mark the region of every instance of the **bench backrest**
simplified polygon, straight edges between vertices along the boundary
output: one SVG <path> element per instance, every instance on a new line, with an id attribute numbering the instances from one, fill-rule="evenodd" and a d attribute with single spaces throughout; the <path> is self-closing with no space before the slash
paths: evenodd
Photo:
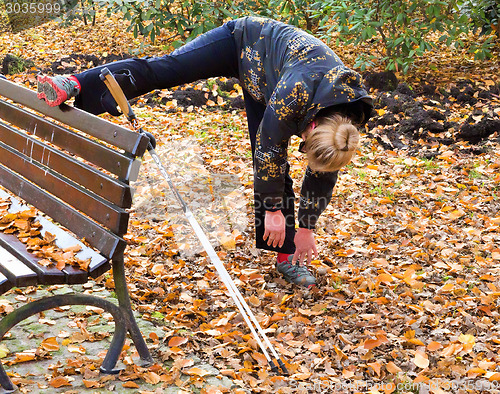
<path id="1" fill-rule="evenodd" d="M 137 176 L 139 164 L 137 158 L 143 155 L 150 140 L 145 136 L 70 106 L 50 107 L 36 96 L 35 92 L 0 78 L 0 184 L 62 225 L 97 249 L 106 257 L 110 259 L 124 251 L 126 244 L 122 236 L 127 232 L 129 214 L 126 209 L 131 207 L 132 193 L 129 183 Z"/>

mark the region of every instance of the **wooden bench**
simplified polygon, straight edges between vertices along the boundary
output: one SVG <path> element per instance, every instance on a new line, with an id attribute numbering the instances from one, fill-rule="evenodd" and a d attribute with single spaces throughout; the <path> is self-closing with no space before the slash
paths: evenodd
<path id="1" fill-rule="evenodd" d="M 100 371 L 115 374 L 115 367 L 128 332 L 135 345 L 142 365 L 152 364 L 152 358 L 133 316 L 125 278 L 124 257 L 126 242 L 122 237 L 127 231 L 129 216 L 127 210 L 132 205 L 132 192 L 129 182 L 136 179 L 139 169 L 139 159 L 146 151 L 149 139 L 145 136 L 69 106 L 51 108 L 32 91 L 4 79 L 0 79 L 0 185 L 11 192 L 0 189 L 0 199 L 10 198 L 10 213 L 27 210 L 26 202 L 44 214 L 37 217 L 42 235 L 48 233 L 55 235 L 55 242 L 62 250 L 79 244 L 81 249 L 75 257 L 89 262 L 86 269 L 69 265 L 61 269 L 40 264 L 41 257 L 29 252 L 16 235 L 0 232 L 0 295 L 11 288 L 36 285 L 81 284 L 112 269 L 118 306 L 109 301 L 91 295 L 79 294 L 47 297 L 27 304 L 15 310 L 0 321 L 0 340 L 16 324 L 37 313 L 65 305 L 89 305 L 101 308 L 113 315 L 116 329 Z M 16 391 L 15 387 L 0 364 L 0 384 L 6 392 Z"/>

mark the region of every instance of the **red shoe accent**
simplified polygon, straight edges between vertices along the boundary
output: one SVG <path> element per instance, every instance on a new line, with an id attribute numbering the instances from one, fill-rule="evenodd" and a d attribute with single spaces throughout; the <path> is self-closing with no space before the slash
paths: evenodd
<path id="1" fill-rule="evenodd" d="M 80 83 L 77 78 L 73 75 L 72 74 L 69 78 L 76 82 L 78 87 L 78 90 L 81 91 L 81 87 Z"/>
<path id="2" fill-rule="evenodd" d="M 281 263 L 285 261 L 288 261 L 288 257 L 293 254 L 280 253 L 280 251 L 277 256 L 277 259 L 278 263 Z"/>

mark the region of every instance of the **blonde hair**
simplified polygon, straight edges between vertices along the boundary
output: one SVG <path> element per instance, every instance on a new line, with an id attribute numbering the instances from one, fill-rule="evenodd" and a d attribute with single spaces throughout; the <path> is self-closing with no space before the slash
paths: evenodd
<path id="1" fill-rule="evenodd" d="M 360 137 L 358 129 L 352 123 L 350 119 L 340 115 L 334 115 L 326 117 L 318 117 L 316 120 L 317 126 L 310 131 L 305 141 L 305 146 L 309 167 L 315 171 L 326 172 L 338 170 L 349 163 L 353 157 L 357 149 Z"/>

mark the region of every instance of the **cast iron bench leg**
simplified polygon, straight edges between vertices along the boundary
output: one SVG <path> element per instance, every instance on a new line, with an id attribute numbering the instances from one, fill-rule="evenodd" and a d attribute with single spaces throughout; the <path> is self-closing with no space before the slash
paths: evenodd
<path id="1" fill-rule="evenodd" d="M 145 367 L 153 364 L 153 360 L 135 319 L 134 318 L 131 306 L 129 294 L 127 287 L 126 278 L 124 268 L 124 259 L 122 255 L 112 260 L 113 266 L 113 274 L 115 285 L 115 290 L 119 303 L 120 308 L 124 314 L 128 330 L 140 357 L 141 362 L 141 366 Z"/>
<path id="2" fill-rule="evenodd" d="M 93 296 L 81 294 L 72 294 L 70 295 L 61 295 L 44 298 L 25 305 L 11 312 L 0 321 L 0 340 L 14 326 L 18 323 L 38 313 L 48 310 L 67 305 L 89 305 L 104 309 L 113 315 L 115 323 L 115 331 L 110 346 L 101 366 L 101 371 L 107 373 L 115 373 L 119 371 L 113 370 L 124 345 L 127 328 L 127 321 L 120 308 L 109 301 Z M 16 387 L 7 375 L 1 363 L 0 364 L 0 384 L 6 393 L 15 391 Z"/>

